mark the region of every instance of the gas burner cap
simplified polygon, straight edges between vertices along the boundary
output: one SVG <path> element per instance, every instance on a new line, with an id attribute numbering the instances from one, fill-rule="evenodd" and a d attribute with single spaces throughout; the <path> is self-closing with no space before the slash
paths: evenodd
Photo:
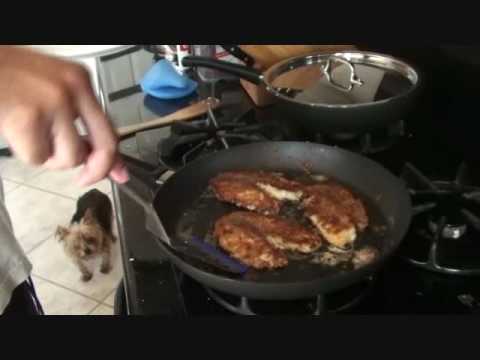
<path id="1" fill-rule="evenodd" d="M 460 238 L 465 234 L 467 230 L 467 226 L 464 224 L 460 225 L 446 224 L 442 232 L 442 238 L 455 240 Z M 428 223 L 430 231 L 434 234 L 436 234 L 438 230 L 438 226 L 437 225 L 434 221 L 430 220 L 429 221 Z"/>

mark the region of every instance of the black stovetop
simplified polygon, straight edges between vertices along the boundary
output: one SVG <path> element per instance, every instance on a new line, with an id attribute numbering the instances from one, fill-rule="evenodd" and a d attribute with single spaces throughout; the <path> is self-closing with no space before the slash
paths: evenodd
<path id="1" fill-rule="evenodd" d="M 114 195 L 124 267 L 124 281 L 118 295 L 124 295 L 125 302 L 122 308 L 125 313 L 136 315 L 200 316 L 233 315 L 229 311 L 220 306 L 202 286 L 179 271 L 167 260 L 152 235 L 145 230 L 143 211 L 138 205 L 114 187 Z M 357 305 L 343 312 L 347 313 L 376 314 L 474 313 L 477 306 L 476 298 L 480 299 L 480 284 L 478 277 L 466 277 L 455 275 L 446 275 L 419 269 L 404 261 L 402 250 L 391 260 L 377 276 L 369 282 L 370 288 L 359 285 L 358 289 L 348 289 L 343 293 L 327 295 L 327 304 L 336 309 L 357 294 L 365 295 Z M 452 145 L 449 138 L 437 128 L 436 121 L 441 113 L 436 109 L 435 97 L 428 93 L 413 114 L 402 124 L 403 134 L 394 145 L 385 150 L 367 155 L 400 176 L 406 163 L 410 163 L 434 180 L 446 180 L 454 178 L 458 168 L 465 161 L 471 167 L 475 167 L 476 159 L 467 157 L 463 149 Z M 263 121 L 274 118 L 279 120 L 281 116 L 274 107 L 256 109 L 237 82 L 229 82 L 216 86 L 215 94 L 222 97 L 223 109 L 217 120 L 220 123 L 245 118 Z M 128 107 L 128 114 L 139 113 L 138 122 L 172 112 L 194 99 L 194 97 L 177 101 L 160 101 L 138 93 L 132 93 L 124 98 L 109 103 L 109 111 L 114 114 L 119 126 L 134 122 L 131 117 L 122 117 L 122 109 Z M 173 139 L 171 131 L 163 129 L 145 132 L 121 144 L 122 152 L 150 163 L 155 167 L 180 166 L 164 159 L 158 152 L 170 148 L 161 146 L 162 142 Z M 251 302 L 256 309 L 261 309 L 261 314 L 307 314 L 313 300 L 306 300 L 293 303 L 271 303 Z M 211 95 L 211 87 L 206 84 L 202 84 L 197 95 L 201 98 Z M 122 296 L 117 296 L 116 311 L 120 311 Z M 405 240 L 414 238 L 410 233 Z M 229 299 L 234 303 L 240 299 Z M 354 150 L 360 149 L 350 144 Z"/>

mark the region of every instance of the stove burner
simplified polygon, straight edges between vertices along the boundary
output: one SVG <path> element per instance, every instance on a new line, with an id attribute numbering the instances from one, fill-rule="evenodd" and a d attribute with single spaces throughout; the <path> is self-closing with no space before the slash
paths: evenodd
<path id="1" fill-rule="evenodd" d="M 469 168 L 466 163 L 462 163 L 457 172 L 455 180 L 451 181 L 433 181 L 429 179 L 411 164 L 406 164 L 402 176 L 408 186 L 412 199 L 414 216 L 409 234 L 404 243 L 405 257 L 408 262 L 421 268 L 447 274 L 470 275 L 480 275 L 480 187 L 472 185 L 473 169 Z"/>
<path id="2" fill-rule="evenodd" d="M 376 279 L 373 277 L 369 277 L 365 281 L 333 294 L 327 295 L 319 295 L 315 298 L 289 301 L 268 301 L 252 300 L 245 297 L 238 297 L 207 288 L 204 288 L 212 299 L 224 308 L 237 315 L 250 316 L 283 315 L 298 315 L 317 316 L 328 313 L 337 313 L 344 312 L 353 308 L 362 302 L 367 296 L 371 294 Z"/>
<path id="3" fill-rule="evenodd" d="M 315 139 L 316 142 L 337 146 L 364 154 L 375 154 L 387 150 L 397 143 L 401 137 L 405 135 L 404 121 L 401 121 L 386 128 L 373 131 L 369 133 L 360 135 L 344 133 L 326 135 L 320 134 L 316 134 Z"/>
<path id="4" fill-rule="evenodd" d="M 210 109 L 207 118 L 189 122 L 190 123 L 178 123 L 171 126 L 171 136 L 167 139 L 159 143 L 160 162 L 170 168 L 177 169 L 184 166 L 195 158 L 207 153 L 214 152 L 229 148 L 233 146 L 255 142 L 271 140 L 280 140 L 284 137 L 280 128 L 271 122 L 260 122 L 256 120 L 254 109 L 250 109 L 245 113 L 229 121 L 223 120 L 219 122 L 218 115 Z"/>
<path id="5" fill-rule="evenodd" d="M 459 225 L 445 224 L 445 226 L 442 232 L 442 237 L 448 239 L 458 239 L 462 237 L 464 235 L 467 230 L 467 226 L 463 224 Z M 438 228 L 437 223 L 429 219 L 428 224 L 430 229 L 433 234 L 437 234 Z"/>

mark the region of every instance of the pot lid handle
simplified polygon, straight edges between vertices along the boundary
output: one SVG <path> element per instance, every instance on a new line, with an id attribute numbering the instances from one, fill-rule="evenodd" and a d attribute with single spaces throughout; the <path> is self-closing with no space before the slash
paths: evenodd
<path id="1" fill-rule="evenodd" d="M 347 60 L 338 56 L 332 55 L 327 60 L 326 64 L 323 68 L 323 71 L 329 83 L 336 88 L 343 91 L 348 92 L 352 90 L 355 85 L 361 86 L 365 83 L 356 74 L 354 66 Z M 336 62 L 346 65 L 350 69 L 349 85 L 345 86 L 335 81 L 332 75 L 332 72 L 335 66 L 331 63 L 335 63 Z"/>

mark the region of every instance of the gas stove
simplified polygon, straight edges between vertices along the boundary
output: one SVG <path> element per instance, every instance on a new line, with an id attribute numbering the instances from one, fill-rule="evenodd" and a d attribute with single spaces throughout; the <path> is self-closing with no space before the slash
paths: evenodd
<path id="1" fill-rule="evenodd" d="M 218 86 L 214 91 L 206 85 L 199 88 L 199 97 L 215 96 L 223 101 L 224 107 L 191 122 L 172 126 L 168 133 L 148 132 L 135 137 L 136 146 L 128 145 L 122 149 L 148 162 L 165 177 L 205 154 L 250 142 L 276 140 L 316 141 L 358 152 L 380 163 L 405 181 L 411 191 L 415 212 L 411 228 L 398 253 L 378 274 L 356 285 L 333 294 L 323 294 L 311 299 L 283 302 L 259 301 L 237 297 L 206 288 L 184 274 L 168 261 L 144 226 L 143 210 L 114 187 L 114 198 L 118 218 L 125 276 L 117 291 L 116 314 L 160 315 L 191 317 L 199 316 L 272 315 L 318 315 L 326 313 L 383 314 L 476 313 L 480 296 L 480 284 L 475 276 L 480 268 L 480 205 L 480 177 L 475 177 L 473 164 L 466 162 L 459 153 L 447 148 L 435 135 L 428 120 L 428 110 L 421 109 L 410 118 L 374 133 L 361 136 L 349 136 L 327 137 L 317 133 L 303 138 L 291 124 L 285 123 L 274 107 L 259 109 L 253 105 L 238 83 L 229 82 Z M 166 106 L 172 112 L 171 103 L 149 99 L 138 93 L 138 104 L 156 115 L 164 115 Z"/>

